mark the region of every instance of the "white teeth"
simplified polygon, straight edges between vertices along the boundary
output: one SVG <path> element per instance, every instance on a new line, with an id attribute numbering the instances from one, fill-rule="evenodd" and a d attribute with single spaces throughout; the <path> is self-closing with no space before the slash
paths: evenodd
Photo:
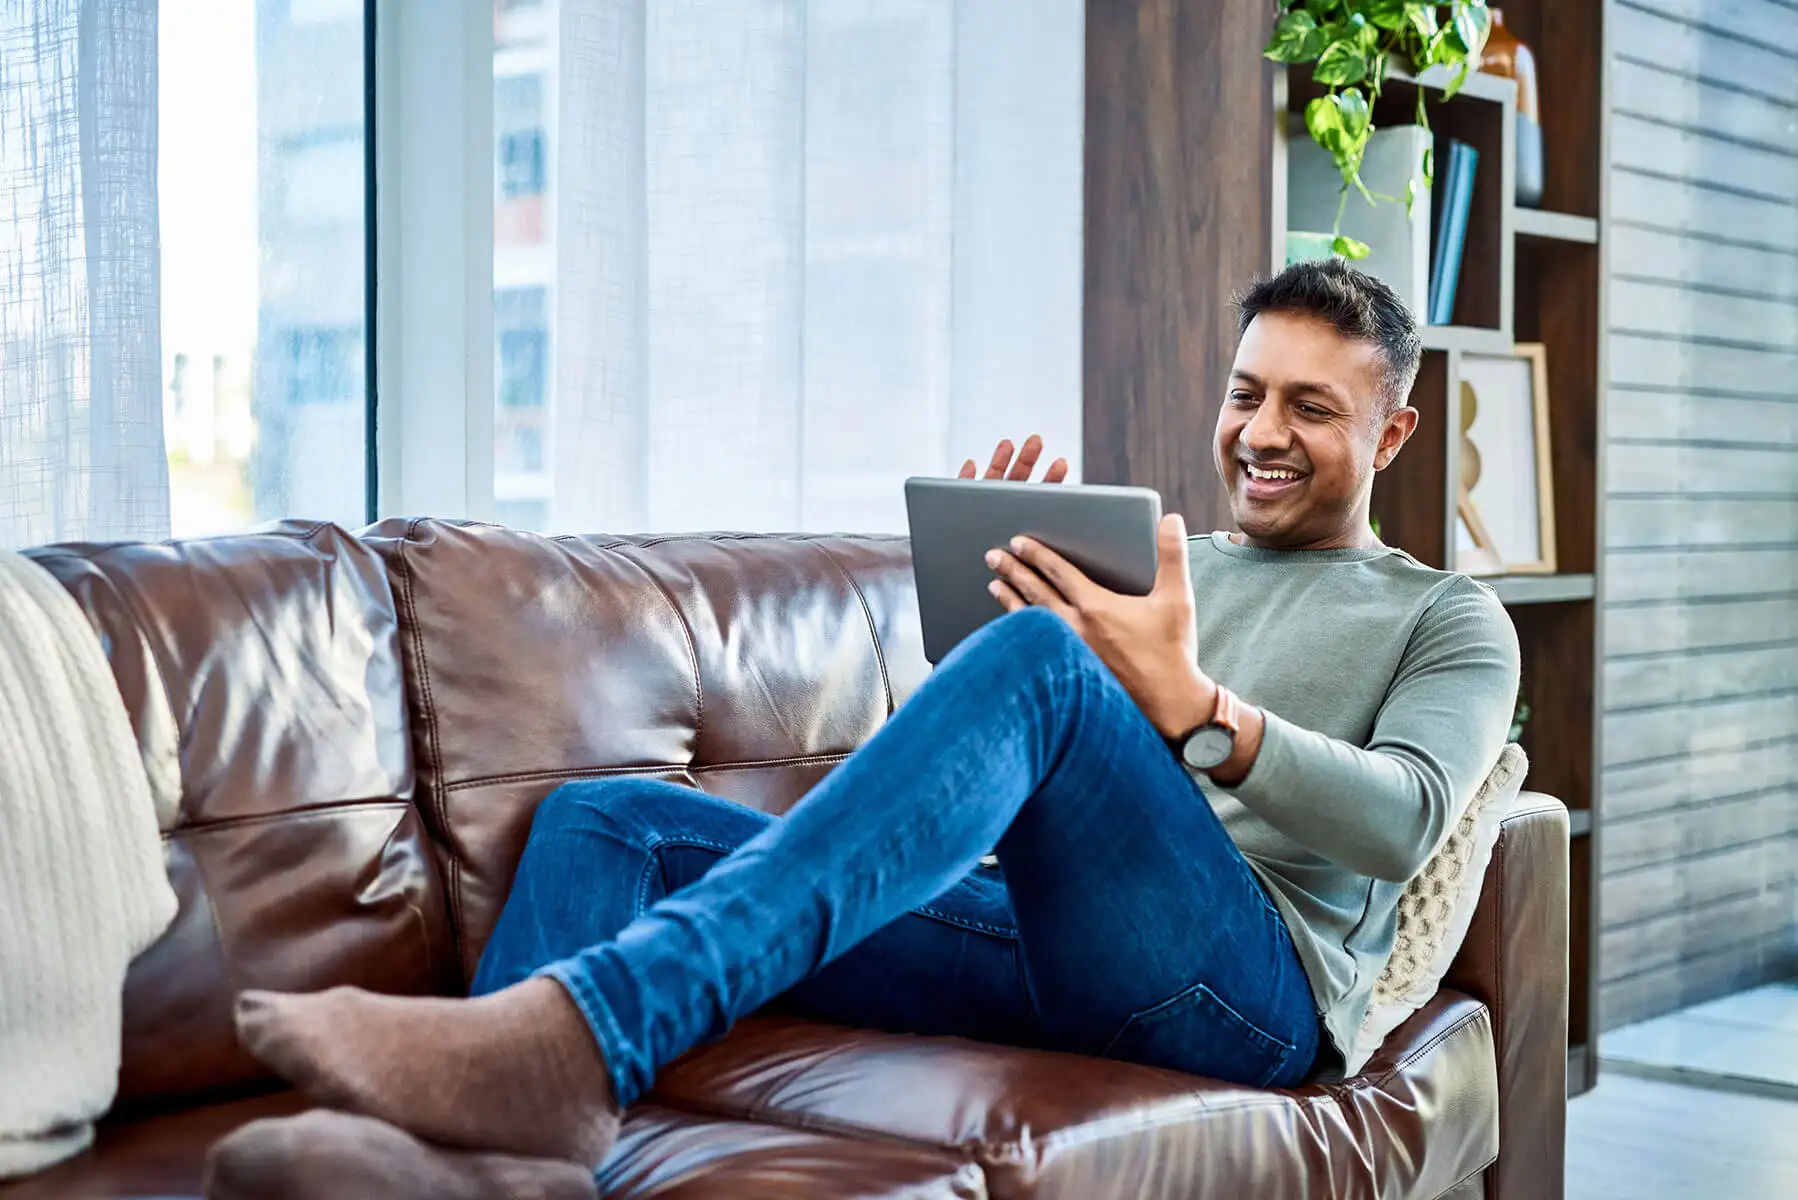
<path id="1" fill-rule="evenodd" d="M 1259 480 L 1282 481 L 1296 480 L 1300 477 L 1297 472 L 1283 469 L 1263 469 L 1245 463 L 1244 468 L 1251 477 Z"/>

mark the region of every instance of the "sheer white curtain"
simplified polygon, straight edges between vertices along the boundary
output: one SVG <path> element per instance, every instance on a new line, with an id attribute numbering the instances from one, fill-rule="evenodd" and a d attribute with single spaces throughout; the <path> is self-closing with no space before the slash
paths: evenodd
<path id="1" fill-rule="evenodd" d="M 903 529 L 902 478 L 946 471 L 1003 437 L 1041 431 L 1057 451 L 1079 461 L 1083 4 L 1074 0 L 634 0 L 559 0 L 554 22 L 552 396 L 549 525 L 563 529 Z"/>
<path id="2" fill-rule="evenodd" d="M 0 546 L 16 547 L 55 540 L 167 536 L 169 520 L 168 475 L 163 441 L 158 309 L 156 0 L 8 0 L 0 5 Z"/>

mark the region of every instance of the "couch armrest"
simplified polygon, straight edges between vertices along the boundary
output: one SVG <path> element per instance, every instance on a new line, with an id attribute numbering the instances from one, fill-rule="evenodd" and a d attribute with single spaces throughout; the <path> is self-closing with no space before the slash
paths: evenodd
<path id="1" fill-rule="evenodd" d="M 1499 1086 L 1500 1155 L 1485 1175 L 1487 1200 L 1559 1200 L 1564 1192 L 1568 994 L 1569 990 L 1569 822 L 1565 807 L 1555 797 L 1523 791 L 1501 817 L 1500 830 L 1476 913 L 1444 984 L 1482 1001 L 1492 1013 Z"/>

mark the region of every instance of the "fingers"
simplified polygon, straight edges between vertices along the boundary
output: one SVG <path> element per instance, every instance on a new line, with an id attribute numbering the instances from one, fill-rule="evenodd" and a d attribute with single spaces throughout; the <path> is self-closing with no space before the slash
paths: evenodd
<path id="1" fill-rule="evenodd" d="M 1020 450 L 1008 438 L 1000 441 L 981 477 L 988 480 L 1029 481 L 1044 449 L 1042 438 L 1034 434 L 1027 438 Z M 1069 471 L 1068 460 L 1059 457 L 1050 465 L 1042 481 L 1046 483 L 1059 483 L 1065 479 Z M 960 474 L 960 478 L 974 478 L 974 463 L 972 459 L 965 461 Z"/>
<path id="2" fill-rule="evenodd" d="M 1181 514 L 1168 514 L 1161 519 L 1157 531 L 1158 566 L 1155 587 L 1156 592 L 1171 590 L 1190 590 L 1192 586 L 1188 556 L 1186 524 Z"/>
<path id="3" fill-rule="evenodd" d="M 999 602 L 1006 612 L 1011 613 L 1030 606 L 1005 580 L 996 578 L 989 585 L 989 591 Z"/>
<path id="4" fill-rule="evenodd" d="M 993 550 L 988 553 L 986 562 L 1004 584 L 1027 605 L 1048 608 L 1067 616 L 1070 607 L 1066 599 L 1040 574 L 1013 554 L 1000 550 Z"/>
<path id="5" fill-rule="evenodd" d="M 1005 477 L 1012 481 L 1028 481 L 1043 450 L 1043 444 L 1040 436 L 1032 434 L 1027 438 L 1018 454 L 1015 462 Z"/>
<path id="6" fill-rule="evenodd" d="M 999 441 L 983 477 L 989 480 L 1005 478 L 1006 470 L 1011 461 L 1014 450 L 1013 444 L 1008 439 Z"/>
<path id="7" fill-rule="evenodd" d="M 1031 538 L 1019 537 L 1011 542 L 1012 553 L 1032 570 L 1046 580 L 1055 591 L 1077 609 L 1091 602 L 1099 588 L 1078 568 L 1054 551 Z"/>

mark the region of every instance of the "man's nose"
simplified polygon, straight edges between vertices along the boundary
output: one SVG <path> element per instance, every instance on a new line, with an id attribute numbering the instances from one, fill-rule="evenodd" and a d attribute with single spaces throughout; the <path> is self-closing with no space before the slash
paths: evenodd
<path id="1" fill-rule="evenodd" d="M 1269 397 L 1259 405 L 1240 436 L 1241 442 L 1250 449 L 1258 451 L 1276 451 L 1286 448 L 1290 443 L 1290 429 L 1284 413 L 1284 406 Z"/>

